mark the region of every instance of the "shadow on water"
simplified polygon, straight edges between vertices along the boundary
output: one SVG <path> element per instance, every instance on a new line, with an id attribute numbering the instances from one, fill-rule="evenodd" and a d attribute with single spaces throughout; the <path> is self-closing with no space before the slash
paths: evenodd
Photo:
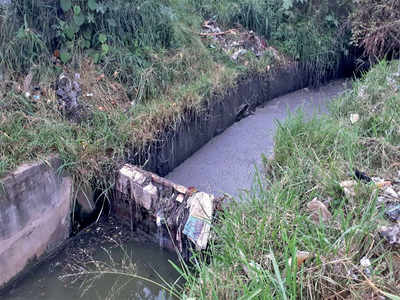
<path id="1" fill-rule="evenodd" d="M 149 280 L 162 284 L 164 280 L 170 284 L 174 283 L 179 277 L 178 273 L 168 261 L 179 262 L 176 254 L 165 250 L 143 238 L 143 234 L 135 233 L 131 235 L 130 230 L 114 219 L 109 219 L 90 227 L 76 237 L 59 253 L 54 257 L 43 262 L 26 275 L 4 294 L 0 296 L 1 300 L 61 300 L 82 299 L 87 300 L 120 299 L 146 299 L 153 300 L 176 299 L 167 292 L 158 286 L 147 281 L 120 275 L 107 274 L 93 281 L 94 275 L 74 277 L 70 275 L 79 273 L 85 270 L 93 270 L 93 264 L 89 263 L 93 258 L 96 262 L 100 262 L 105 266 L 109 266 L 131 271 L 126 267 L 131 261 L 134 265 L 135 273 Z M 121 262 L 125 267 L 120 268 Z M 86 291 L 86 287 L 91 287 Z"/>

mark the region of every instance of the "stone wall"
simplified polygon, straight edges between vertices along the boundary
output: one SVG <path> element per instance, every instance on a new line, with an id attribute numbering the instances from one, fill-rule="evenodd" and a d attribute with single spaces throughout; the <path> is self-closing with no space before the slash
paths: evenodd
<path id="1" fill-rule="evenodd" d="M 62 161 L 54 157 L 45 162 L 41 162 L 23 165 L 6 177 L 0 180 L 0 287 L 4 285 L 25 269 L 28 265 L 47 253 L 54 249 L 70 236 L 70 217 L 72 193 L 72 178 L 59 176 L 58 171 Z"/>
<path id="2" fill-rule="evenodd" d="M 198 250 L 206 249 L 210 232 L 210 228 L 217 202 L 212 195 L 196 191 L 194 188 L 187 188 L 160 177 L 152 173 L 145 171 L 133 166 L 127 164 L 119 170 L 117 177 L 113 204 L 113 212 L 128 223 L 131 227 L 132 231 L 139 229 L 153 236 L 156 241 L 163 247 L 173 250 L 179 250 L 184 257 L 188 257 L 190 248 L 194 247 Z"/>

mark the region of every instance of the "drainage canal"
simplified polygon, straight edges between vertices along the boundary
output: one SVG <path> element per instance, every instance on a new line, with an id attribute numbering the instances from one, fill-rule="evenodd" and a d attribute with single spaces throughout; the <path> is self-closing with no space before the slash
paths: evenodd
<path id="1" fill-rule="evenodd" d="M 249 188 L 253 179 L 255 167 L 260 167 L 262 153 L 272 156 L 273 144 L 273 137 L 277 121 L 283 121 L 289 112 L 302 107 L 308 116 L 314 113 L 326 112 L 326 104 L 331 99 L 344 91 L 348 82 L 344 80 L 336 80 L 318 89 L 303 89 L 272 100 L 256 110 L 254 114 L 236 123 L 221 134 L 214 138 L 167 176 L 172 181 L 187 186 L 194 186 L 199 190 L 218 195 L 224 192 L 237 196 L 240 190 Z M 112 258 L 117 264 L 127 258 L 135 264 L 135 273 L 141 276 L 160 283 L 159 275 L 169 283 L 174 282 L 179 276 L 168 260 L 178 262 L 174 253 L 160 249 L 159 245 L 145 242 L 139 233 L 132 237 L 130 228 L 112 218 L 104 222 L 93 225 L 71 240 L 67 246 L 54 257 L 47 259 L 0 297 L 5 300 L 28 299 L 32 300 L 55 299 L 62 300 L 78 299 L 84 290 L 82 277 L 74 283 L 68 274 L 79 273 L 80 268 L 90 270 L 91 259 L 107 262 Z M 155 285 L 143 280 L 136 279 L 126 280 L 117 275 L 107 275 L 94 282 L 93 286 L 83 295 L 82 299 L 107 299 L 111 295 L 118 296 L 114 299 L 171 299 L 166 293 Z M 120 244 L 124 245 L 122 250 Z"/>
<path id="2" fill-rule="evenodd" d="M 316 89 L 305 88 L 268 101 L 263 107 L 259 107 L 252 115 L 234 124 L 221 134 L 215 137 L 169 174 L 167 178 L 176 183 L 188 186 L 194 186 L 198 189 L 218 196 L 224 193 L 237 196 L 240 190 L 249 189 L 253 181 L 254 171 L 261 166 L 261 153 L 271 157 L 273 150 L 273 139 L 277 121 L 283 121 L 289 112 L 293 112 L 300 108 L 304 110 L 305 114 L 309 115 L 327 112 L 327 102 L 344 91 L 349 84 L 349 80 L 338 79 Z"/>

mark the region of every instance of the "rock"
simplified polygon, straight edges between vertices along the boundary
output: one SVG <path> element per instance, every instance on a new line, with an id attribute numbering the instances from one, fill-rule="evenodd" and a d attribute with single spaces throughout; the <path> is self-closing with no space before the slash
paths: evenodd
<path id="1" fill-rule="evenodd" d="M 122 174 L 130 178 L 131 180 L 139 185 L 143 185 L 147 179 L 145 175 L 137 170 L 132 168 L 127 167 L 129 166 L 125 166 L 120 170 L 121 174 Z"/>

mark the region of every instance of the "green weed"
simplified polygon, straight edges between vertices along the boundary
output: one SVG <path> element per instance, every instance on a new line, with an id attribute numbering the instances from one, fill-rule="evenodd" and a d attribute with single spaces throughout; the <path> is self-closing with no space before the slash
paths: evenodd
<path id="1" fill-rule="evenodd" d="M 390 84 L 394 71 L 394 65 L 383 62 L 354 84 L 354 89 L 333 103 L 330 116 L 305 119 L 301 112 L 289 116 L 288 120 L 278 126 L 275 142 L 275 155 L 272 161 L 266 161 L 265 174 L 259 174 L 252 189 L 228 205 L 224 214 L 213 229 L 215 234 L 208 252 L 210 262 L 195 257 L 193 271 L 181 270 L 186 280 L 185 297 L 195 297 L 201 299 L 317 299 L 332 297 L 362 299 L 374 293 L 394 296 L 399 294 L 399 273 L 393 270 L 399 265 L 397 251 L 381 239 L 378 233 L 379 224 L 385 223 L 381 207 L 377 205 L 377 193 L 372 185 L 359 182 L 355 188 L 355 197 L 347 198 L 338 184 L 342 181 L 348 179 L 353 168 L 364 170 L 369 174 L 393 179 L 399 166 L 383 173 L 383 166 L 372 164 L 374 158 L 383 154 L 382 150 L 372 147 L 362 147 L 364 137 L 371 135 L 365 123 L 371 117 L 376 118 L 384 128 L 391 128 L 386 122 L 396 125 L 400 117 L 392 111 L 394 103 L 400 104 L 399 92 L 393 92 Z M 332 216 L 329 222 L 312 223 L 307 205 L 314 198 L 327 202 Z M 396 149 L 391 130 L 375 130 L 373 137 Z M 372 264 L 369 279 L 360 266 L 360 260 L 367 256 Z M 357 99 L 360 86 L 366 87 L 371 102 Z M 349 113 L 361 112 L 360 123 L 350 124 Z M 296 264 L 298 251 L 308 254 L 305 262 Z M 381 104 L 380 110 L 371 111 L 369 105 Z M 386 163 L 397 161 L 391 157 Z M 384 117 L 386 113 L 391 115 L 390 119 Z M 368 116 L 362 113 L 368 111 Z"/>

